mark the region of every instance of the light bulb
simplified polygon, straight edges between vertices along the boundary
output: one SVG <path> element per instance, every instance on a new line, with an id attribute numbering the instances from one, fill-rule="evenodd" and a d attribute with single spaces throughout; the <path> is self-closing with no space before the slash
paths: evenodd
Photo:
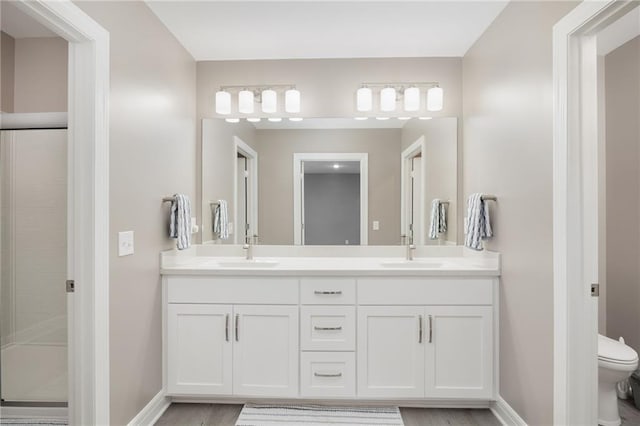
<path id="1" fill-rule="evenodd" d="M 387 120 L 391 117 L 376 117 L 376 119 L 382 121 Z"/>
<path id="2" fill-rule="evenodd" d="M 439 87 L 433 87 L 428 90 L 427 95 L 427 111 L 439 111 L 443 109 L 443 89 Z"/>
<path id="3" fill-rule="evenodd" d="M 363 121 L 368 119 L 368 117 L 354 117 L 354 119 L 359 121 Z"/>
<path id="4" fill-rule="evenodd" d="M 277 110 L 277 93 L 273 90 L 267 89 L 262 91 L 262 111 L 265 113 L 275 113 Z"/>
<path id="5" fill-rule="evenodd" d="M 241 90 L 238 95 L 238 109 L 240 113 L 247 114 L 252 114 L 254 111 L 254 95 L 253 91 L 245 90 Z"/>
<path id="6" fill-rule="evenodd" d="M 290 116 L 289 121 L 294 122 L 298 122 L 303 121 L 303 117 L 291 117 Z"/>
<path id="7" fill-rule="evenodd" d="M 282 120 L 282 118 L 276 117 L 272 117 L 268 118 L 268 121 L 273 122 L 281 122 Z"/>
<path id="8" fill-rule="evenodd" d="M 404 111 L 418 111 L 420 107 L 420 89 L 416 87 L 410 87 L 404 90 Z"/>
<path id="9" fill-rule="evenodd" d="M 241 120 L 238 118 L 226 118 L 225 121 L 231 123 L 237 123 Z"/>
<path id="10" fill-rule="evenodd" d="M 419 120 L 430 120 L 433 118 L 428 116 L 422 116 L 424 117 L 419 117 Z"/>
<path id="11" fill-rule="evenodd" d="M 357 110 L 362 112 L 371 111 L 373 102 L 372 101 L 372 90 L 367 87 L 363 87 L 358 89 L 356 95 L 357 99 L 356 100 L 356 104 Z"/>
<path id="12" fill-rule="evenodd" d="M 299 113 L 301 108 L 301 98 L 300 91 L 294 89 L 290 89 L 285 92 L 285 111 L 288 113 Z"/>
<path id="13" fill-rule="evenodd" d="M 261 121 L 261 118 L 259 117 L 248 117 L 247 120 L 249 122 L 256 123 Z"/>
<path id="14" fill-rule="evenodd" d="M 396 91 L 393 87 L 388 87 L 381 90 L 380 95 L 380 110 L 387 112 L 394 111 L 396 107 Z"/>
<path id="15" fill-rule="evenodd" d="M 216 113 L 223 115 L 228 115 L 231 111 L 231 96 L 229 92 L 223 90 L 219 90 L 221 91 L 216 92 L 215 99 L 215 107 Z"/>

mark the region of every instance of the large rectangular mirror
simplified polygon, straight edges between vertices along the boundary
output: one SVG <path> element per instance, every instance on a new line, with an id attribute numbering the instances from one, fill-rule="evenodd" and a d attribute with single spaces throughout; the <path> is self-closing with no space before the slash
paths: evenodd
<path id="1" fill-rule="evenodd" d="M 411 242 L 420 245 L 456 244 L 458 235 L 457 118 L 442 118 L 401 120 L 397 119 L 360 121 L 346 118 L 323 118 L 274 122 L 267 121 L 230 123 L 220 119 L 204 119 L 202 125 L 202 243 L 241 244 L 256 237 L 261 244 L 288 245 L 296 244 L 313 245 L 397 245 Z M 221 205 L 226 205 L 226 217 Z"/>

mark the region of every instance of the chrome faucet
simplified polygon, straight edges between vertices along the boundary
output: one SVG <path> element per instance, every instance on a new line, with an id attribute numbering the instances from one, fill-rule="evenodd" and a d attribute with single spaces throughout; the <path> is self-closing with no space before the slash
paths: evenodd
<path id="1" fill-rule="evenodd" d="M 243 250 L 246 250 L 246 260 L 253 260 L 253 245 L 257 243 L 258 239 L 258 235 L 253 235 L 252 237 L 247 235 L 245 243 L 243 246 Z"/>
<path id="2" fill-rule="evenodd" d="M 406 246 L 406 260 L 409 261 L 413 260 L 413 252 L 416 248 L 416 246 L 409 240 L 407 245 Z"/>

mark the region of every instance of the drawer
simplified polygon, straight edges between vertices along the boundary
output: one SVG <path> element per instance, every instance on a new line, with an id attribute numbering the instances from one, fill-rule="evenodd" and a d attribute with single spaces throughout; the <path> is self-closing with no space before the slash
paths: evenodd
<path id="1" fill-rule="evenodd" d="M 302 278 L 300 287 L 301 289 L 301 303 L 310 305 L 319 304 L 326 305 L 355 304 L 356 296 L 356 283 L 355 279 L 347 278 L 331 278 L 320 277 L 316 278 Z"/>
<path id="2" fill-rule="evenodd" d="M 303 306 L 301 309 L 301 350 L 336 351 L 351 351 L 355 350 L 355 306 Z"/>
<path id="3" fill-rule="evenodd" d="M 205 303 L 228 304 L 286 304 L 297 305 L 299 297 L 298 282 L 297 278 L 283 277 L 256 278 L 250 277 L 192 277 L 171 276 L 165 277 L 167 288 L 167 303 Z"/>
<path id="4" fill-rule="evenodd" d="M 369 277 L 358 279 L 358 304 L 363 305 L 493 305 L 493 279 L 465 278 L 418 278 Z"/>
<path id="5" fill-rule="evenodd" d="M 301 352 L 301 397 L 355 397 L 356 393 L 356 383 L 355 376 L 356 372 L 355 363 L 355 352 Z"/>

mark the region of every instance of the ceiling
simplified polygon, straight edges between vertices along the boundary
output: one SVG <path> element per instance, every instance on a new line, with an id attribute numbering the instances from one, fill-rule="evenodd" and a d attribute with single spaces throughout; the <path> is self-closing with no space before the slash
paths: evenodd
<path id="1" fill-rule="evenodd" d="M 1 18 L 0 23 L 0 27 L 2 31 L 14 38 L 51 37 L 58 37 L 56 34 L 17 8 L 12 2 L 2 0 L 0 3 L 0 12 Z"/>
<path id="2" fill-rule="evenodd" d="M 146 0 L 149 7 L 197 61 L 214 60 L 343 58 L 414 57 L 462 57 L 503 9 L 508 1 L 241 1 L 180 1 Z"/>

